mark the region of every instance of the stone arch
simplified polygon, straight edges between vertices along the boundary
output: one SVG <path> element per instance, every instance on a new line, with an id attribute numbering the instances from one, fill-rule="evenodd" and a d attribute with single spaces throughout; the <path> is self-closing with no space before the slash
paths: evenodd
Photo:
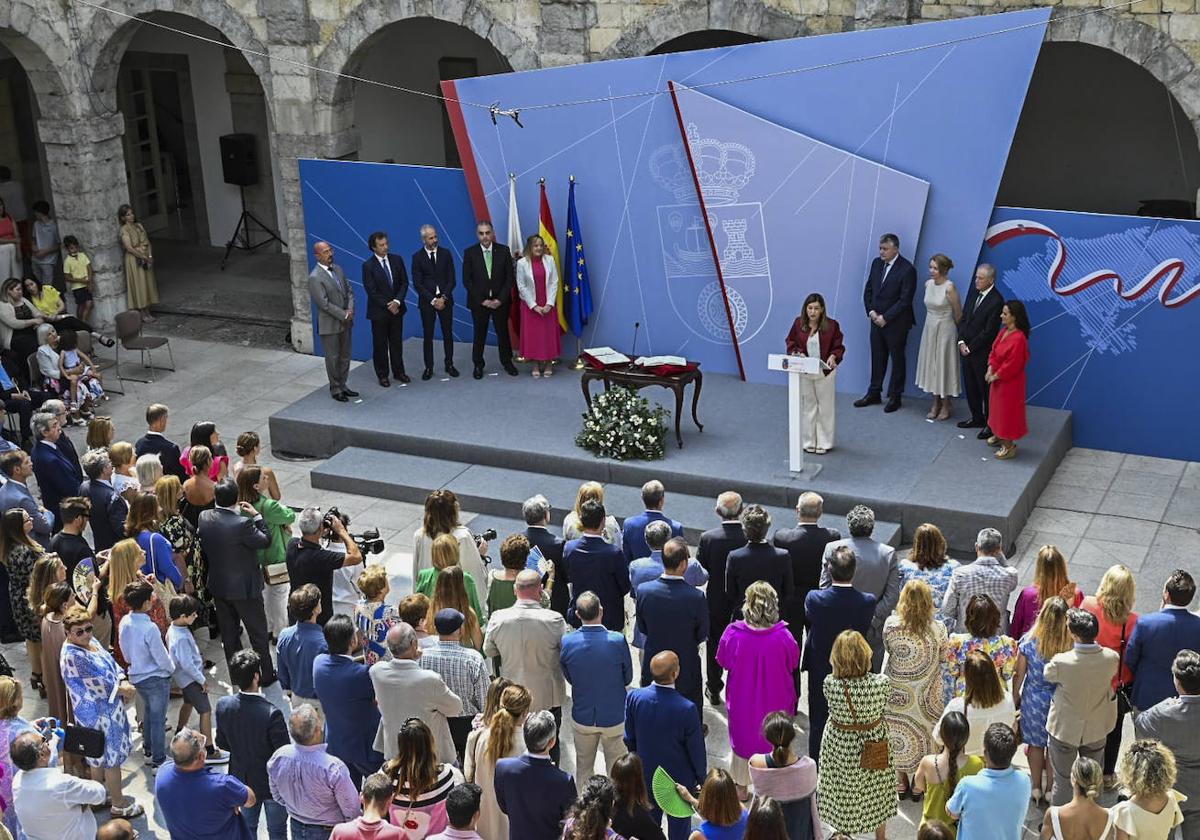
<path id="1" fill-rule="evenodd" d="M 645 55 L 661 44 L 699 30 L 711 29 L 735 31 L 767 40 L 795 37 L 813 34 L 805 15 L 793 16 L 761 0 L 736 0 L 730 3 L 712 3 L 707 0 L 684 0 L 669 4 L 643 18 L 628 29 L 597 58 L 604 60 L 641 56 Z"/>
<path id="2" fill-rule="evenodd" d="M 38 16 L 34 3 L 27 0 L 14 0 L 0 9 L 0 42 L 15 56 L 25 73 L 37 97 L 39 113 L 43 119 L 68 119 L 76 114 L 76 104 L 69 93 L 75 84 L 66 76 L 76 68 L 71 50 L 58 32 Z"/>

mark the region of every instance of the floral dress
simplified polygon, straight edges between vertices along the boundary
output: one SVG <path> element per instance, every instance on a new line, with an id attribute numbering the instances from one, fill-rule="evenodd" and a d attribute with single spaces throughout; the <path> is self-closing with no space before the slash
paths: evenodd
<path id="1" fill-rule="evenodd" d="M 176 513 L 167 518 L 160 527 L 160 533 L 171 545 L 173 552 L 182 556 L 186 565 L 188 580 L 194 588 L 194 595 L 206 609 L 212 610 L 213 602 L 207 588 L 207 563 L 200 548 L 200 542 L 195 528 L 180 514 Z"/>
<path id="2" fill-rule="evenodd" d="M 383 602 L 370 602 L 362 597 L 355 608 L 354 620 L 364 640 L 364 662 L 369 666 L 381 660 L 390 658 L 385 643 L 386 634 L 391 627 L 400 621 L 396 608 Z"/>
<path id="3" fill-rule="evenodd" d="M 989 656 L 995 665 L 1003 683 L 1008 684 L 1015 672 L 1017 652 L 1017 642 L 1007 635 L 1000 634 L 987 639 L 978 638 L 966 633 L 950 634 L 947 658 L 948 665 L 947 680 L 947 699 L 962 696 L 965 692 L 965 681 L 963 675 L 963 669 L 967 655 L 974 650 L 980 650 Z"/>
<path id="4" fill-rule="evenodd" d="M 1047 747 L 1047 720 L 1049 707 L 1057 685 L 1044 680 L 1043 671 L 1045 663 L 1031 634 L 1027 634 L 1020 640 L 1018 651 L 1026 657 L 1026 672 L 1020 695 L 1020 724 L 1022 741 L 1031 747 Z"/>
<path id="5" fill-rule="evenodd" d="M 946 627 L 948 634 L 956 624 L 956 616 L 946 616 L 940 611 L 954 570 L 960 566 L 959 561 L 948 559 L 940 566 L 935 568 L 921 569 L 913 562 L 909 560 L 900 561 L 901 589 L 909 580 L 920 580 L 928 584 L 931 590 L 935 607 L 935 615 Z"/>
<path id="6" fill-rule="evenodd" d="M 898 800 L 895 788 L 896 770 L 893 764 L 882 770 L 870 770 L 859 767 L 864 741 L 886 740 L 889 735 L 884 715 L 891 689 L 891 680 L 883 674 L 868 674 L 854 679 L 843 679 L 830 675 L 825 678 L 823 688 L 829 710 L 829 720 L 821 743 L 818 782 L 818 807 L 821 818 L 837 831 L 853 835 L 871 831 L 897 814 Z M 851 725 L 856 721 L 861 724 L 878 723 L 871 731 L 852 731 L 839 728 L 838 724 Z"/>
<path id="7" fill-rule="evenodd" d="M 22 544 L 15 544 L 5 559 L 9 576 L 9 596 L 14 620 L 18 629 L 25 641 L 37 643 L 41 642 L 41 625 L 40 618 L 31 607 L 27 596 L 27 592 L 33 567 L 40 555 L 39 551 Z"/>
<path id="8" fill-rule="evenodd" d="M 905 629 L 898 616 L 893 615 L 886 620 L 883 630 L 883 641 L 888 657 L 885 673 L 892 679 L 886 717 L 895 767 L 898 772 L 914 774 L 923 756 L 933 752 L 932 727 L 940 718 L 945 706 L 943 674 L 947 645 L 947 631 L 939 620 L 932 623 L 933 635 L 918 636 Z"/>
<path id="9" fill-rule="evenodd" d="M 79 725 L 101 730 L 105 736 L 105 753 L 100 759 L 86 759 L 90 767 L 120 768 L 132 750 L 132 740 L 124 703 L 119 696 L 115 696 L 115 688 L 126 676 L 114 658 L 93 639 L 87 649 L 72 643 L 64 644 L 59 664 L 72 702 L 75 719 Z"/>

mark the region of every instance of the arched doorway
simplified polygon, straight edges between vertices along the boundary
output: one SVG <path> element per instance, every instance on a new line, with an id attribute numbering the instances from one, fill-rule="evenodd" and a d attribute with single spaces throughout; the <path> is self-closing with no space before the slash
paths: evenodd
<path id="1" fill-rule="evenodd" d="M 1200 179 L 1200 146 L 1191 122 L 1172 93 L 1146 69 L 1114 51 L 1084 43 L 1048 41 L 1042 45 L 998 193 L 996 204 L 1117 214 L 1136 214 L 1149 201 L 1148 215 L 1178 215 L 1195 201 Z"/>
<path id="2" fill-rule="evenodd" d="M 692 32 L 668 40 L 648 52 L 647 55 L 657 55 L 732 46 L 761 42 L 766 39 L 761 37 L 731 30 L 717 29 L 706 29 Z"/>
<path id="3" fill-rule="evenodd" d="M 5 39 L 0 29 L 0 194 L 8 213 L 25 229 L 31 217 L 30 207 L 35 200 L 50 199 L 50 181 L 43 147 L 38 138 L 37 122 L 41 114 L 39 98 L 20 59 L 5 43 Z"/>

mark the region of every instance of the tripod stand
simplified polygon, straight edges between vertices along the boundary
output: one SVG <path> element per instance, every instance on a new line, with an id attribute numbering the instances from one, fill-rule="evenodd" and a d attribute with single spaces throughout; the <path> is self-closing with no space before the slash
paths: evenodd
<path id="1" fill-rule="evenodd" d="M 220 269 L 224 270 L 232 250 L 236 248 L 242 250 L 251 251 L 270 242 L 275 241 L 286 247 L 286 243 L 281 239 L 277 233 L 266 225 L 246 208 L 244 186 L 239 186 L 242 210 L 231 238 L 227 241 L 225 254 L 220 264 Z M 251 244 L 251 225 L 256 225 L 261 232 L 266 234 L 266 238 L 256 243 Z"/>

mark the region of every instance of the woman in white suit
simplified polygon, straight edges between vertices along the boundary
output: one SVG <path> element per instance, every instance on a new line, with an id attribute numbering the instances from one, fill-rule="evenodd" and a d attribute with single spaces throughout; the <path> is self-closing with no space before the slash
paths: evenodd
<path id="1" fill-rule="evenodd" d="M 548 377 L 553 373 L 551 362 L 559 357 L 561 333 L 556 306 L 558 274 L 554 259 L 547 253 L 545 243 L 539 235 L 532 235 L 527 240 L 523 257 L 517 262 L 516 279 L 521 305 L 519 350 L 522 356 L 534 363 L 533 378 Z"/>

